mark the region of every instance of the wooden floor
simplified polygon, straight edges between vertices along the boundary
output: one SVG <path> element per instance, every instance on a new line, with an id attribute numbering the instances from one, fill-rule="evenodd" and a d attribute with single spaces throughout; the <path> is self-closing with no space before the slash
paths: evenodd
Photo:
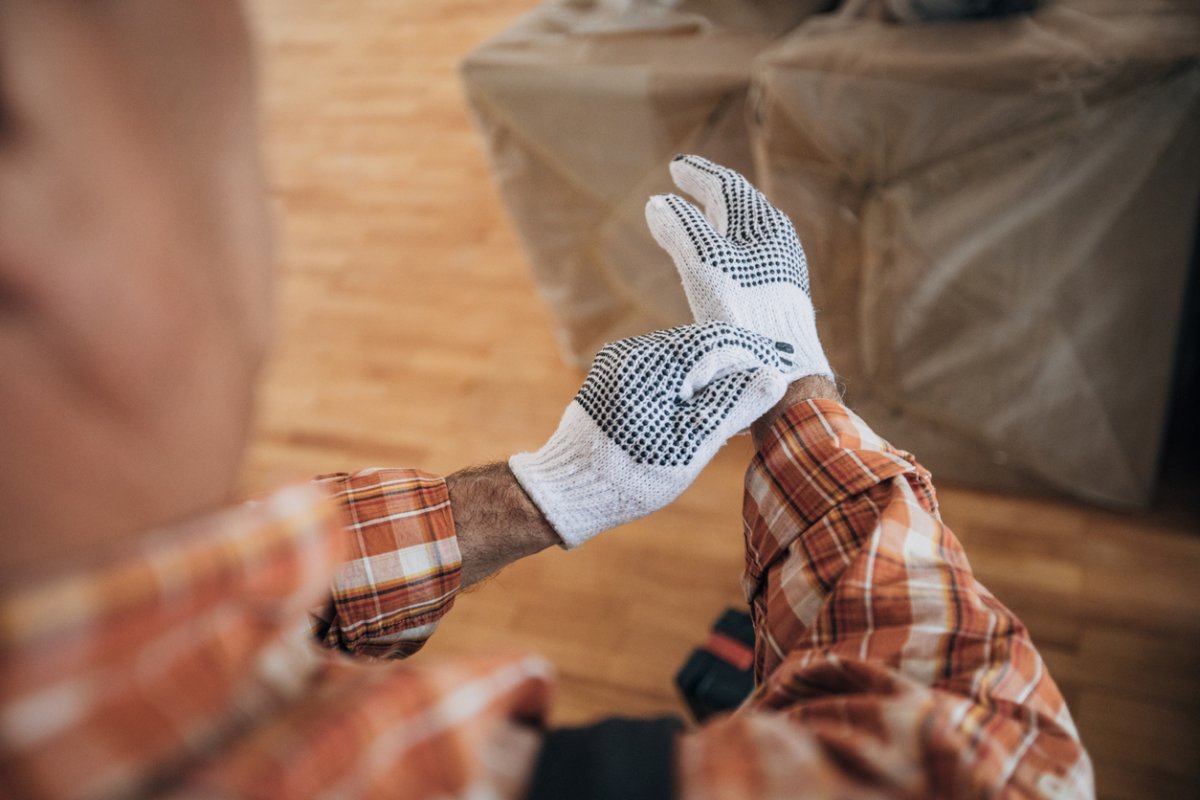
<path id="1" fill-rule="evenodd" d="M 442 473 L 542 444 L 581 379 L 557 357 L 550 318 L 538 299 L 492 182 L 457 80 L 456 62 L 467 50 L 532 4 L 531 0 L 252 0 L 253 15 L 264 45 L 266 142 L 281 232 L 280 338 L 263 397 L 261 419 L 243 482 L 248 493 L 310 474 L 375 465 L 415 466 Z M 1185 510 L 1128 517 L 1066 503 L 1028 500 L 942 486 L 943 515 L 959 534 L 981 579 L 1024 618 L 1066 694 L 1096 763 L 1101 796 L 1111 798 L 1200 797 L 1200 517 Z M 602 537 L 576 553 L 551 552 L 520 564 L 460 600 L 421 658 L 491 647 L 533 648 L 551 657 L 562 674 L 555 721 L 569 724 L 607 714 L 679 711 L 671 676 L 723 607 L 740 604 L 740 478 L 750 451 L 744 439 L 727 448 L 688 493 L 670 509 Z"/>

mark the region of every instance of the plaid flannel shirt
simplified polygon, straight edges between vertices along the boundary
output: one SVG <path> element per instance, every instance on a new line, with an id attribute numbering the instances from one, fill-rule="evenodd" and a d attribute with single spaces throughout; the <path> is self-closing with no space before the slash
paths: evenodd
<path id="1" fill-rule="evenodd" d="M 352 656 L 400 657 L 417 651 L 451 606 L 460 582 L 460 558 L 444 481 L 412 470 L 370 470 L 332 477 L 145 538 L 138 550 L 24 590 L 8 591 L 0 605 L 0 796 L 111 797 L 152 794 L 194 797 L 338 797 L 521 796 L 536 756 L 553 680 L 546 661 L 527 655 L 497 655 L 435 662 L 381 663 Z M 940 521 L 928 474 L 837 403 L 809 400 L 781 417 L 746 473 L 746 591 L 755 617 L 757 690 L 741 710 L 679 737 L 676 760 L 678 793 L 685 798 L 780 797 L 1091 796 L 1091 767 L 1061 696 L 1019 620 L 975 581 L 958 541 Z"/>

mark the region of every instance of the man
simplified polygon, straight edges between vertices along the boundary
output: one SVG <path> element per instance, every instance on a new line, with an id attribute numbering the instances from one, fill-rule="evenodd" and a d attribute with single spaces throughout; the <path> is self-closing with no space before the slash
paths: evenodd
<path id="1" fill-rule="evenodd" d="M 250 69 L 243 23 L 236 2 L 13 0 L 0 4 L 0 408 L 3 595 L 0 599 L 0 797 L 247 796 L 522 797 L 1089 796 L 1091 769 L 1062 698 L 1019 621 L 974 580 L 958 542 L 940 521 L 928 474 L 842 407 L 816 333 L 803 253 L 788 220 L 738 175 L 694 156 L 676 159 L 670 170 L 705 212 L 674 196 L 651 198 L 646 219 L 679 268 L 698 324 L 615 343 L 602 351 L 552 437 L 539 451 L 442 478 L 403 468 L 335 475 L 227 509 L 266 333 L 269 256 L 253 135 Z M 528 655 L 489 655 L 438 663 L 379 663 L 416 652 L 463 587 L 549 545 L 576 547 L 606 529 L 664 506 L 686 487 L 727 437 L 748 426 L 758 449 L 746 477 L 746 592 L 755 616 L 758 689 L 739 713 L 686 733 L 669 721 L 613 721 L 575 732 L 543 729 L 552 678 L 544 661 Z"/>

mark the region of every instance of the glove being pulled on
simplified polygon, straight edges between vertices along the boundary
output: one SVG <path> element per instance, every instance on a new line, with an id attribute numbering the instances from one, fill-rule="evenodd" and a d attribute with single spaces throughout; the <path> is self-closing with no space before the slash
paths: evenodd
<path id="1" fill-rule="evenodd" d="M 555 433 L 538 452 L 516 454 L 508 461 L 512 472 L 569 549 L 576 547 L 600 532 L 649 514 L 670 503 L 685 490 L 729 437 L 763 415 L 783 396 L 788 382 L 783 374 L 789 345 L 720 321 L 660 331 L 611 343 L 598 353 L 581 389 L 568 406 Z"/>

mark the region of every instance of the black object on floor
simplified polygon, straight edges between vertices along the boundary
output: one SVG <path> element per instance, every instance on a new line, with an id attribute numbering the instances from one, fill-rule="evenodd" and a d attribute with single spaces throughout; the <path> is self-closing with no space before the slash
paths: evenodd
<path id="1" fill-rule="evenodd" d="M 612 718 L 587 727 L 552 730 L 546 734 L 527 799 L 534 800 L 668 800 L 675 796 L 675 740 L 684 727 L 677 716 L 643 720 Z"/>
<path id="2" fill-rule="evenodd" d="M 675 681 L 697 722 L 702 721 L 718 713 L 737 708 L 753 690 L 754 632 L 752 621 L 748 614 L 728 608 L 717 620 L 704 644 L 693 652 L 676 676 Z"/>

